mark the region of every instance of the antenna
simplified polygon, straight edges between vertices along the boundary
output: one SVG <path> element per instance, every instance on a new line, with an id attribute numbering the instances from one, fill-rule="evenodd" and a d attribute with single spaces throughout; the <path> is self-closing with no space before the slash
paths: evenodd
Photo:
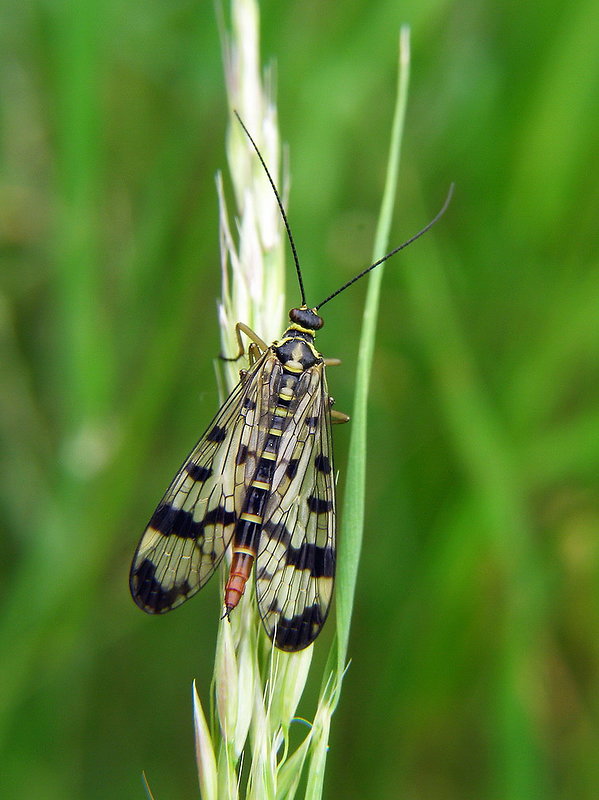
<path id="1" fill-rule="evenodd" d="M 343 285 L 328 297 L 316 306 L 314 310 L 319 310 L 320 308 L 376 267 L 384 262 L 397 253 L 402 250 L 425 234 L 443 215 L 447 209 L 452 198 L 455 184 L 451 182 L 448 193 L 442 207 L 432 220 L 419 231 L 397 247 L 392 250 L 383 257 L 362 271 Z"/>
<path id="2" fill-rule="evenodd" d="M 275 195 L 287 233 L 292 252 L 297 274 L 301 297 L 302 305 L 306 305 L 304 286 L 298 257 L 296 248 L 289 223 L 277 188 L 259 149 L 237 111 L 234 109 L 233 111 L 244 131 L 251 143 L 262 165 Z"/>
<path id="3" fill-rule="evenodd" d="M 431 229 L 445 213 L 451 201 L 454 190 L 454 183 L 451 183 L 443 205 L 435 217 L 418 232 L 352 278 L 315 307 L 315 312 L 369 272 L 418 239 Z M 258 147 L 237 111 L 232 110 L 252 145 L 261 163 L 275 195 L 285 227 L 292 252 L 299 284 L 302 306 L 306 306 L 305 291 L 299 261 L 295 244 L 285 210 L 277 188 L 260 151 Z"/>

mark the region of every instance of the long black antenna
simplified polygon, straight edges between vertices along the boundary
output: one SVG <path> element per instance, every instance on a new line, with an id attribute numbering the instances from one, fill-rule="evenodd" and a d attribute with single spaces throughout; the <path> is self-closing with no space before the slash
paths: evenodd
<path id="1" fill-rule="evenodd" d="M 304 286 L 298 257 L 290 226 L 277 188 L 259 149 L 247 128 L 236 110 L 233 111 L 251 143 L 263 167 L 275 195 L 281 214 L 284 223 L 294 259 L 300 290 L 302 305 L 306 305 Z"/>
<path id="2" fill-rule="evenodd" d="M 452 183 L 442 207 L 432 220 L 419 231 L 407 240 L 391 251 L 347 282 L 315 307 L 316 311 L 376 267 L 383 263 L 392 256 L 402 250 L 425 234 L 443 215 L 447 209 L 452 197 L 454 189 L 454 184 Z"/>

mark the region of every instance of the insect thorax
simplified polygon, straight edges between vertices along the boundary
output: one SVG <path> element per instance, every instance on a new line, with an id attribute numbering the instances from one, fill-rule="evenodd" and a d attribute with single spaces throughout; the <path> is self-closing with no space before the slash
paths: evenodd
<path id="1" fill-rule="evenodd" d="M 291 326 L 285 333 L 282 339 L 273 345 L 274 352 L 285 369 L 292 373 L 301 373 L 317 364 L 322 362 L 322 358 L 314 346 L 314 336 L 307 332 L 298 330 Z"/>
<path id="2" fill-rule="evenodd" d="M 323 327 L 324 322 L 315 309 L 311 309 L 306 306 L 290 309 L 289 316 L 291 324 L 286 330 L 281 340 L 273 344 L 273 350 L 287 372 L 298 374 L 312 367 L 318 363 L 322 363 L 322 358 L 314 345 L 315 332 Z"/>

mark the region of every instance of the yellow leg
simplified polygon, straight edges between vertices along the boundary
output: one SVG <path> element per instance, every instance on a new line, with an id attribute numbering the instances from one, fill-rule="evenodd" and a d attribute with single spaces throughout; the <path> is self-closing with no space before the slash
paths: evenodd
<path id="1" fill-rule="evenodd" d="M 341 412 L 335 410 L 331 410 L 331 422 L 334 424 L 340 424 L 349 422 L 350 418 L 349 416 Z"/>
<path id="2" fill-rule="evenodd" d="M 248 348 L 248 355 L 249 365 L 252 366 L 256 363 L 262 354 L 263 351 L 261 351 L 259 346 L 255 342 L 251 342 Z"/>
<path id="3" fill-rule="evenodd" d="M 256 352 L 262 354 L 268 349 L 268 345 L 248 326 L 244 323 L 238 322 L 235 327 L 236 336 L 239 348 L 237 356 L 232 357 L 228 357 L 221 354 L 220 359 L 226 361 L 232 362 L 240 359 L 244 355 L 245 351 L 242 338 L 242 332 L 252 341 L 249 350 L 250 364 L 254 363 L 257 359 Z"/>

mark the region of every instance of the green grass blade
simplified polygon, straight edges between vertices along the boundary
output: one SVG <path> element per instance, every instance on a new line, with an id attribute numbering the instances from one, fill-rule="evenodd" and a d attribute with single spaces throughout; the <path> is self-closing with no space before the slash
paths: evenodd
<path id="1" fill-rule="evenodd" d="M 342 534 L 340 538 L 336 596 L 337 610 L 337 671 L 340 679 L 345 668 L 354 595 L 359 561 L 362 544 L 365 502 L 366 442 L 368 390 L 371 372 L 381 285 L 384 269 L 382 265 L 371 273 L 369 278 L 356 371 L 356 388 L 351 425 L 351 433 L 342 517 Z M 383 256 L 387 250 L 393 214 L 408 93 L 410 53 L 409 27 L 403 26 L 400 33 L 399 64 L 399 75 L 385 187 L 378 223 L 373 254 L 374 262 Z"/>

